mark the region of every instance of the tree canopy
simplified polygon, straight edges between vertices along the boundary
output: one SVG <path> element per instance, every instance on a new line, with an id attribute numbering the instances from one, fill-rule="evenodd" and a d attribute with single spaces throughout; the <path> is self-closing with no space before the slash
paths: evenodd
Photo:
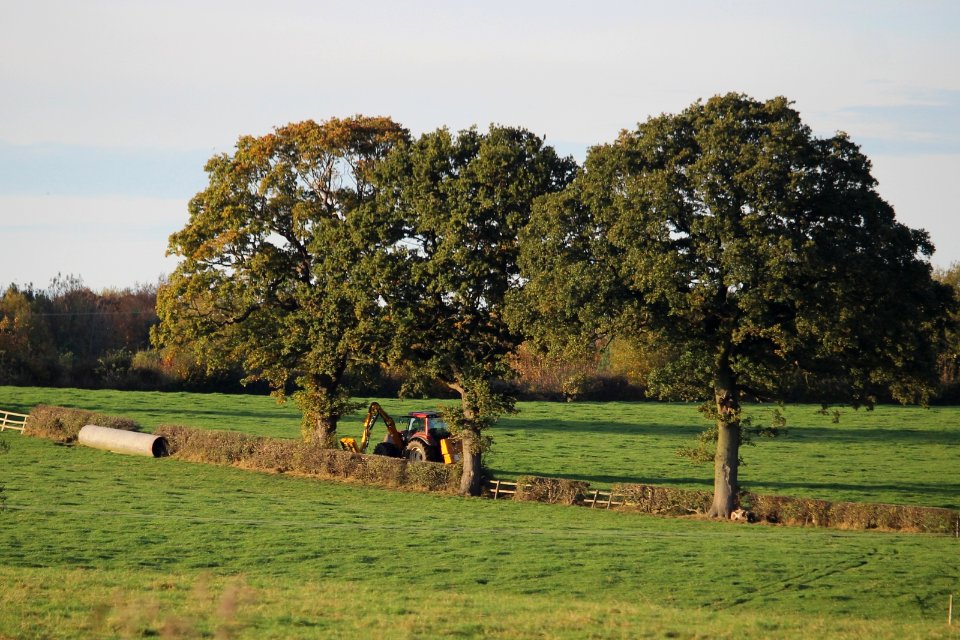
<path id="1" fill-rule="evenodd" d="M 241 363 L 250 380 L 266 380 L 281 398 L 292 392 L 304 413 L 305 430 L 330 444 L 339 417 L 351 408 L 347 376 L 384 363 L 403 366 L 410 382 L 438 380 L 460 395 L 461 407 L 450 415 L 464 443 L 463 493 L 477 493 L 484 428 L 512 402 L 495 384 L 510 373 L 509 359 L 526 333 L 554 350 L 594 349 L 599 338 L 614 337 L 657 350 L 648 378 L 652 393 L 665 397 L 709 398 L 707 413 L 716 423 L 714 515 L 728 515 L 736 501 L 740 445 L 744 436 L 740 406 L 745 399 L 777 400 L 789 389 L 806 387 L 857 405 L 870 405 L 885 393 L 904 401 L 928 398 L 945 327 L 955 309 L 950 287 L 933 280 L 927 257 L 934 251 L 925 233 L 897 223 L 893 209 L 877 194 L 869 160 L 844 134 L 817 139 L 784 97 L 760 103 L 737 93 L 695 103 L 680 114 L 655 117 L 590 150 L 583 170 L 525 129 L 498 126 L 452 134 L 444 128 L 413 139 L 390 118 L 354 118 L 292 124 L 260 137 L 242 136 L 233 155 L 221 154 L 208 161 L 209 185 L 190 202 L 190 222 L 170 238 L 169 251 L 182 261 L 158 295 L 159 325 L 152 334 L 157 345 L 185 347 L 213 368 Z"/>
<path id="2" fill-rule="evenodd" d="M 659 395 L 711 398 L 709 414 L 716 422 L 714 515 L 728 515 L 735 506 L 742 432 L 739 407 L 745 398 L 776 400 L 798 379 L 857 405 L 869 404 L 887 390 L 900 400 L 925 400 L 929 394 L 949 292 L 933 281 L 927 257 L 934 251 L 926 234 L 897 222 L 892 207 L 877 194 L 869 160 L 844 134 L 817 139 L 784 97 L 759 102 L 735 93 L 694 104 L 679 114 L 653 117 L 611 143 L 590 149 L 583 173 L 564 191 L 540 201 L 522 237 L 520 262 L 526 285 L 512 307 L 514 320 L 547 346 L 589 345 L 599 335 L 618 335 L 653 341 L 671 353 L 650 379 Z"/>
<path id="3" fill-rule="evenodd" d="M 388 334 L 378 289 L 390 276 L 394 241 L 369 213 L 377 190 L 371 181 L 376 166 L 394 146 L 408 137 L 407 131 L 389 118 L 357 117 L 291 124 L 261 137 L 241 136 L 232 155 L 218 154 L 206 164 L 210 184 L 191 200 L 189 224 L 170 237 L 169 252 L 182 260 L 158 296 L 159 326 L 153 335 L 158 344 L 188 344 L 210 366 L 239 361 L 251 380 L 266 380 L 281 399 L 291 390 L 304 413 L 305 430 L 321 440 L 331 441 L 339 417 L 350 407 L 349 390 L 344 386 L 346 371 L 376 362 Z"/>
<path id="4" fill-rule="evenodd" d="M 400 328 L 395 335 L 394 361 L 406 363 L 414 380 L 439 380 L 460 395 L 463 406 L 453 420 L 460 423 L 464 446 L 464 493 L 476 493 L 479 489 L 480 430 L 500 412 L 511 408 L 510 400 L 493 389 L 492 382 L 509 374 L 508 355 L 514 352 L 521 338 L 503 318 L 506 293 L 518 285 L 518 232 L 528 221 L 532 204 L 539 196 L 561 190 L 573 176 L 577 165 L 571 158 L 562 158 L 539 137 L 523 129 L 492 125 L 485 134 L 471 128 L 454 135 L 443 128 L 399 147 L 384 164 L 380 175 L 382 206 L 403 228 L 403 245 L 408 251 L 403 267 L 406 274 L 388 304 Z"/>

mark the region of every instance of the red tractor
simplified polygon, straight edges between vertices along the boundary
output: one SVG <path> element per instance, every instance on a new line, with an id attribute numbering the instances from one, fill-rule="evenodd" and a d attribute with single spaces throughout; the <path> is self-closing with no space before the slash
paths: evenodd
<path id="1" fill-rule="evenodd" d="M 438 413 L 433 411 L 417 411 L 406 414 L 409 421 L 407 428 L 401 431 L 397 429 L 393 419 L 375 402 L 370 405 L 364 424 L 364 431 L 359 445 L 354 438 L 345 437 L 340 440 L 341 448 L 359 453 L 364 453 L 370 440 L 370 432 L 378 418 L 382 417 L 388 432 L 383 441 L 374 448 L 373 454 L 391 457 L 404 457 L 410 460 L 440 462 L 451 464 L 460 460 L 461 450 L 458 443 L 451 441 L 450 432 Z"/>

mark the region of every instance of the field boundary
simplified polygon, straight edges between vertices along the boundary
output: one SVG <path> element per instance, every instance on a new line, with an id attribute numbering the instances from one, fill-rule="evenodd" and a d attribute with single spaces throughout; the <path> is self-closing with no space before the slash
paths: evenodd
<path id="1" fill-rule="evenodd" d="M 573 505 L 592 508 L 609 509 L 628 505 L 624 496 L 612 491 L 597 489 L 593 489 L 585 492 L 579 492 L 572 501 Z M 518 482 L 495 479 L 490 479 L 485 484 L 483 496 L 494 500 L 503 499 L 516 499 L 518 492 L 530 491 L 535 486 L 531 483 L 518 484 Z"/>
<path id="2" fill-rule="evenodd" d="M 945 508 L 873 503 L 834 502 L 801 498 L 744 493 L 741 498 L 744 502 L 741 519 L 751 522 L 861 530 L 901 530 L 942 534 L 960 539 L 960 511 Z M 590 488 L 587 482 L 527 476 L 514 481 L 490 479 L 485 482 L 481 496 L 489 499 L 532 501 L 604 509 L 620 509 L 658 515 L 673 516 L 703 515 L 708 511 L 711 495 L 707 492 L 648 485 L 616 485 L 610 490 Z"/>
<path id="3" fill-rule="evenodd" d="M 487 481 L 483 495 L 494 500 L 501 499 L 513 499 L 517 491 L 517 483 L 508 481 L 492 479 Z"/>
<path id="4" fill-rule="evenodd" d="M 601 508 L 608 509 L 628 504 L 624 497 L 619 495 L 612 491 L 607 491 L 596 489 L 592 491 L 590 496 L 583 498 L 582 505 L 592 508 Z"/>
<path id="5" fill-rule="evenodd" d="M 23 433 L 25 429 L 27 419 L 29 415 L 4 410 L 0 410 L 0 432 L 7 430 L 17 431 Z"/>
<path id="6" fill-rule="evenodd" d="M 167 438 L 171 456 L 188 461 L 236 466 L 253 471 L 283 473 L 378 486 L 455 494 L 459 490 L 460 465 L 420 462 L 320 448 L 303 441 L 162 424 L 153 433 Z M 833 502 L 824 500 L 745 492 L 740 495 L 742 507 L 738 520 L 787 525 L 867 530 L 906 531 L 945 534 L 960 539 L 960 509 L 872 503 Z M 487 498 L 558 504 L 668 516 L 706 516 L 713 495 L 708 491 L 639 484 L 616 484 L 608 490 L 591 487 L 588 481 L 525 475 L 510 481 L 492 478 L 483 483 L 481 494 Z M 70 408 L 38 406 L 29 416 L 31 428 L 27 435 L 68 443 L 75 441 L 75 432 L 95 416 L 104 423 L 136 428 L 133 421 Z M 16 414 L 11 428 L 22 431 L 20 419 L 24 414 Z M 12 412 L 0 411 L 6 422 L 11 422 Z"/>

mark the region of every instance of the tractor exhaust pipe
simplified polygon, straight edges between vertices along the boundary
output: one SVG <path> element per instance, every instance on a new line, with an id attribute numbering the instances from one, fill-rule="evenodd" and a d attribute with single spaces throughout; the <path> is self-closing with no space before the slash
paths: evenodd
<path id="1" fill-rule="evenodd" d="M 92 425 L 85 425 L 78 433 L 78 442 L 83 445 L 117 453 L 155 457 L 162 457 L 169 455 L 167 440 L 161 436 L 156 436 L 152 434 L 135 432 Z"/>

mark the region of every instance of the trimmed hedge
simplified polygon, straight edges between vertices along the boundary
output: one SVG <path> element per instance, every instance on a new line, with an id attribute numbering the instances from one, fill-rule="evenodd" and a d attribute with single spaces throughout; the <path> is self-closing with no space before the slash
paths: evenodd
<path id="1" fill-rule="evenodd" d="M 960 512 L 944 508 L 866 503 L 834 502 L 813 499 L 745 493 L 740 496 L 742 507 L 752 515 L 753 520 L 781 524 L 863 530 L 874 529 L 949 534 L 954 534 L 957 530 Z M 707 513 L 713 500 L 710 492 L 643 485 L 614 485 L 613 492 L 624 499 L 624 509 L 662 515 L 690 515 Z"/>
<path id="2" fill-rule="evenodd" d="M 623 498 L 625 509 L 660 515 L 668 515 L 675 516 L 682 515 L 705 514 L 710 508 L 712 501 L 712 494 L 704 491 L 678 489 L 667 487 L 638 484 L 618 484 L 613 486 L 613 493 Z"/>
<path id="3" fill-rule="evenodd" d="M 88 424 L 131 431 L 139 431 L 139 425 L 134 421 L 123 417 L 111 416 L 91 411 L 57 406 L 38 405 L 30 412 L 24 433 L 28 435 L 52 440 L 63 443 L 70 443 L 75 442 L 82 427 Z"/>
<path id="4" fill-rule="evenodd" d="M 352 481 L 386 487 L 448 493 L 458 492 L 461 469 L 460 465 L 447 465 L 324 449 L 307 442 L 255 436 L 234 432 L 197 429 L 175 425 L 162 425 L 153 432 L 167 439 L 170 455 L 188 461 L 237 466 L 253 470 L 304 475 L 326 479 Z M 960 526 L 960 511 L 931 507 L 844 502 L 744 493 L 740 503 L 757 520 L 780 524 L 848 529 L 875 529 L 954 534 Z M 616 484 L 612 492 L 625 503 L 618 509 L 671 516 L 707 513 L 713 499 L 710 492 L 637 484 Z M 72 408 L 38 405 L 29 415 L 25 434 L 65 443 L 75 442 L 80 429 L 87 424 L 134 431 L 140 428 L 134 420 Z M 518 479 L 514 499 L 555 504 L 582 504 L 590 486 L 588 482 L 574 480 L 525 476 Z"/>
<path id="5" fill-rule="evenodd" d="M 295 474 L 334 480 L 347 480 L 386 487 L 450 493 L 455 493 L 459 487 L 461 466 L 424 462 L 410 462 L 405 459 L 361 454 L 324 448 L 302 441 L 253 436 L 234 432 L 196 429 L 177 425 L 162 425 L 153 432 L 166 438 L 171 456 L 188 461 L 230 465 L 253 470 Z"/>
<path id="6" fill-rule="evenodd" d="M 516 492 L 513 497 L 514 500 L 532 501 L 556 504 L 576 504 L 581 501 L 589 486 L 589 482 L 564 479 L 539 477 L 535 476 L 522 476 L 517 479 Z"/>
<path id="7" fill-rule="evenodd" d="M 950 534 L 955 532 L 960 515 L 958 511 L 943 508 L 867 503 L 835 502 L 819 500 L 747 493 L 742 498 L 742 504 L 758 519 L 769 522 L 805 526 L 814 526 L 844 529 L 880 529 Z"/>

